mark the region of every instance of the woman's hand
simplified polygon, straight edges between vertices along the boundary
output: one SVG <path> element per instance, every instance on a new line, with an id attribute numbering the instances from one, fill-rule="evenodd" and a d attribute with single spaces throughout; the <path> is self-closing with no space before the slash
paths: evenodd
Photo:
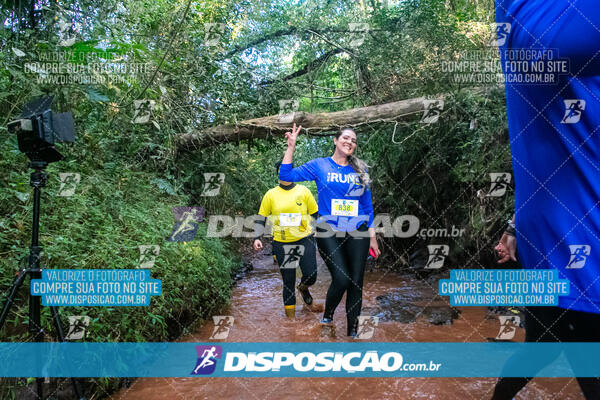
<path id="1" fill-rule="evenodd" d="M 255 239 L 254 242 L 253 247 L 255 251 L 258 251 L 262 249 L 263 247 L 262 243 L 260 239 Z"/>
<path id="2" fill-rule="evenodd" d="M 296 127 L 296 125 L 294 122 L 291 133 L 290 131 L 285 133 L 287 140 L 288 147 L 295 148 L 296 143 L 298 135 L 299 134 L 302 127 L 300 126 Z"/>
<path id="3" fill-rule="evenodd" d="M 379 249 L 378 244 L 376 237 L 374 228 L 369 228 L 370 234 L 370 248 L 371 252 L 375 254 L 374 258 L 376 259 L 380 256 L 381 252 Z"/>
<path id="4" fill-rule="evenodd" d="M 501 264 L 510 260 L 516 261 L 516 239 L 514 236 L 504 233 L 496 247 L 494 249 L 497 253 L 499 257 L 497 263 Z"/>
<path id="5" fill-rule="evenodd" d="M 302 127 L 298 126 L 296 129 L 296 124 L 294 123 L 292 128 L 292 132 L 286 132 L 285 136 L 286 135 L 288 147 L 283 157 L 282 164 L 288 164 L 292 163 L 297 137 Z"/>

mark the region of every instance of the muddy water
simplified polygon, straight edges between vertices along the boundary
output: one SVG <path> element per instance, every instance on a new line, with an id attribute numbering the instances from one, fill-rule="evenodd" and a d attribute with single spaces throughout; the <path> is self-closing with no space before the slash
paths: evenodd
<path id="1" fill-rule="evenodd" d="M 149 378 L 137 379 L 132 386 L 117 393 L 112 399 L 144 400 L 175 399 L 433 399 L 490 399 L 496 378 L 218 378 L 204 377 L 200 378 Z M 270 256 L 262 256 L 253 260 L 254 269 L 234 287 L 231 306 L 220 314 L 236 318 L 226 342 L 344 342 L 350 340 L 345 334 L 346 328 L 344 301 L 339 305 L 334 318 L 334 328 L 323 329 L 319 323 L 322 313 L 313 313 L 304 307 L 298 294 L 295 320 L 286 319 L 283 308 L 281 277 Z M 486 314 L 486 307 L 464 307 L 452 324 L 432 325 L 423 312 L 412 322 L 381 321 L 369 341 L 396 342 L 483 342 L 497 335 L 500 327 L 497 318 Z M 447 298 L 435 298 L 436 283 L 374 269 L 365 273 L 363 314 L 381 312 L 381 302 L 375 298 L 386 293 L 413 295 L 416 303 L 425 309 L 447 305 Z M 583 398 L 575 379 L 569 378 L 536 378 L 515 399 L 537 400 L 546 399 L 574 400 Z M 318 281 L 310 290 L 316 302 L 323 303 L 330 280 L 330 276 L 319 257 Z M 186 342 L 208 342 L 215 325 L 210 320 L 194 334 L 181 339 Z M 524 337 L 523 329 L 518 329 L 514 341 L 522 341 Z"/>

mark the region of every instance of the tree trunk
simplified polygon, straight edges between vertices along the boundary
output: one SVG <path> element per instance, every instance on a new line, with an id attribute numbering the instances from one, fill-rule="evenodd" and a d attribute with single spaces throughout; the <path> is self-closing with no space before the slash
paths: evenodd
<path id="1" fill-rule="evenodd" d="M 293 123 L 302 126 L 302 130 L 308 134 L 314 134 L 319 132 L 336 131 L 343 127 L 354 127 L 370 123 L 385 121 L 393 121 L 424 111 L 423 104 L 424 96 L 395 102 L 340 111 L 319 113 L 297 112 L 281 115 L 275 115 L 242 121 L 236 125 L 226 124 L 208 128 L 204 130 L 180 135 L 177 141 L 177 147 L 180 152 L 192 151 L 234 141 L 255 138 L 266 138 L 273 135 L 283 136 L 285 132 L 289 131 Z"/>

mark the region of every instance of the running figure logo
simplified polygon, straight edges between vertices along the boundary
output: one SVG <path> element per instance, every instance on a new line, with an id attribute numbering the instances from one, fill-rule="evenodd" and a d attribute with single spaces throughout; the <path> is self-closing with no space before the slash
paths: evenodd
<path id="1" fill-rule="evenodd" d="M 368 32 L 370 27 L 368 23 L 349 23 L 349 32 L 353 32 L 350 35 L 351 39 L 349 43 L 349 47 L 356 48 L 362 45 Z"/>
<path id="2" fill-rule="evenodd" d="M 154 100 L 147 100 L 143 99 L 141 100 L 134 100 L 134 112 L 133 123 L 140 124 L 144 124 L 150 122 L 151 115 L 156 103 Z"/>
<path id="3" fill-rule="evenodd" d="M 204 173 L 204 186 L 202 191 L 201 196 L 208 197 L 213 197 L 219 194 L 221 186 L 224 182 L 225 174 L 223 173 Z"/>
<path id="4" fill-rule="evenodd" d="M 501 22 L 499 23 L 493 23 L 491 26 L 491 36 L 489 44 L 491 46 L 503 46 L 511 30 L 511 23 Z"/>
<path id="5" fill-rule="evenodd" d="M 438 269 L 442 267 L 444 263 L 445 258 L 449 253 L 449 245 L 427 245 L 428 249 L 429 257 L 427 262 L 424 268 L 427 269 Z"/>
<path id="6" fill-rule="evenodd" d="M 279 112 L 277 120 L 278 123 L 292 123 L 294 119 L 295 112 L 299 110 L 299 100 L 295 99 L 284 99 L 282 100 L 278 100 L 279 108 Z"/>
<path id="7" fill-rule="evenodd" d="M 215 326 L 213 330 L 212 334 L 209 339 L 214 340 L 223 340 L 228 338 L 229 332 L 233 325 L 234 321 L 234 316 L 213 316 L 213 321 Z"/>
<path id="8" fill-rule="evenodd" d="M 222 355 L 222 347 L 214 345 L 200 345 L 202 346 L 195 346 L 198 358 L 196 365 L 194 369 L 191 373 L 193 375 L 207 375 L 211 374 L 215 371 L 217 363 L 217 359 L 220 359 Z"/>
<path id="9" fill-rule="evenodd" d="M 201 207 L 173 207 L 173 212 L 175 221 L 173 230 L 167 241 L 174 242 L 187 242 L 193 240 L 196 234 L 198 227 L 198 223 L 202 221 L 204 214 L 204 209 Z"/>
<path id="10" fill-rule="evenodd" d="M 58 35 L 60 40 L 58 45 L 64 47 L 70 47 L 76 42 L 77 38 L 76 36 L 71 36 L 69 33 L 73 31 L 69 28 L 74 24 L 66 21 L 70 20 L 70 16 L 60 10 L 58 13 L 59 18 L 58 25 L 59 31 Z"/>
<path id="11" fill-rule="evenodd" d="M 379 321 L 379 317 L 375 316 L 358 316 L 358 328 L 357 332 L 356 339 L 371 339 L 374 333 L 376 327 Z"/>
<path id="12" fill-rule="evenodd" d="M 436 123 L 437 122 L 444 107 L 444 100 L 423 100 L 423 104 L 424 112 L 420 122 L 426 124 Z"/>
<path id="13" fill-rule="evenodd" d="M 588 245 L 569 245 L 570 253 L 571 253 L 569 261 L 565 268 L 568 269 L 579 269 L 583 268 L 591 251 L 591 247 Z"/>
<path id="14" fill-rule="evenodd" d="M 204 26 L 205 31 L 204 44 L 207 46 L 216 46 L 219 44 L 221 37 L 225 30 L 225 23 L 205 23 Z"/>
<path id="15" fill-rule="evenodd" d="M 302 245 L 283 245 L 284 253 L 284 258 L 282 263 L 280 267 L 282 269 L 294 269 L 299 266 L 299 262 L 303 255 L 306 248 Z"/>
<path id="16" fill-rule="evenodd" d="M 80 173 L 59 173 L 59 176 L 61 183 L 57 196 L 66 197 L 70 197 L 74 195 L 77 185 L 80 181 Z"/>
<path id="17" fill-rule="evenodd" d="M 78 340 L 82 339 L 85 335 L 86 329 L 89 325 L 90 321 L 90 316 L 69 316 L 69 329 L 67 334 L 65 337 L 66 340 Z"/>
<path id="18" fill-rule="evenodd" d="M 401 0 L 381 0 L 381 5 L 382 3 L 383 8 L 392 8 L 398 6 Z"/>
<path id="19" fill-rule="evenodd" d="M 358 174 L 354 173 L 351 173 L 347 175 L 352 178 L 348 179 L 350 181 L 348 189 L 345 195 L 346 196 L 362 196 L 362 195 L 366 189 L 366 185 L 363 184 L 359 178 Z M 368 180 L 368 174 L 366 174 Z"/>
<path id="20" fill-rule="evenodd" d="M 565 107 L 565 111 L 563 119 L 561 121 L 562 124 L 571 124 L 578 123 L 582 114 L 583 110 L 584 110 L 586 105 L 586 101 L 581 99 L 572 99 L 570 100 L 564 100 Z"/>
<path id="21" fill-rule="evenodd" d="M 504 195 L 510 183 L 512 175 L 506 172 L 497 172 L 489 174 L 491 182 L 490 189 L 486 196 L 487 197 L 500 197 Z"/>
<path id="22" fill-rule="evenodd" d="M 516 331 L 517 327 L 519 327 L 520 323 L 520 316 L 508 315 L 510 316 L 499 316 L 500 325 L 500 329 L 497 336 L 496 335 L 496 340 L 510 340 L 514 338 Z"/>
<path id="23" fill-rule="evenodd" d="M 139 259 L 139 268 L 152 268 L 154 265 L 156 257 L 159 256 L 160 246 L 156 245 L 139 245 L 140 256 Z"/>

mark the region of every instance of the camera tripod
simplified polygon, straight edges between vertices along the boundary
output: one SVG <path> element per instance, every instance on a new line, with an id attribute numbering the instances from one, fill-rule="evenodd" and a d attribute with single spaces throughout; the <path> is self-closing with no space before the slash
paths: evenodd
<path id="1" fill-rule="evenodd" d="M 44 161 L 40 161 L 32 160 L 28 166 L 35 170 L 30 176 L 30 184 L 33 188 L 33 208 L 32 238 L 28 260 L 28 267 L 19 271 L 14 281 L 0 315 L 0 328 L 1 330 L 17 293 L 28 275 L 30 279 L 41 279 L 42 275 L 42 270 L 40 267 L 40 256 L 42 249 L 38 244 L 40 208 L 41 188 L 45 187 L 48 175 L 44 171 L 48 163 Z M 41 297 L 29 295 L 29 333 L 33 342 L 43 342 L 44 336 L 44 331 L 41 325 Z M 50 307 L 50 308 L 59 341 L 64 342 L 65 337 L 57 307 Z M 72 385 L 77 398 L 84 399 L 82 393 L 79 383 L 75 378 L 71 378 Z M 39 377 L 36 380 L 37 395 L 40 400 L 43 399 L 43 379 Z"/>

